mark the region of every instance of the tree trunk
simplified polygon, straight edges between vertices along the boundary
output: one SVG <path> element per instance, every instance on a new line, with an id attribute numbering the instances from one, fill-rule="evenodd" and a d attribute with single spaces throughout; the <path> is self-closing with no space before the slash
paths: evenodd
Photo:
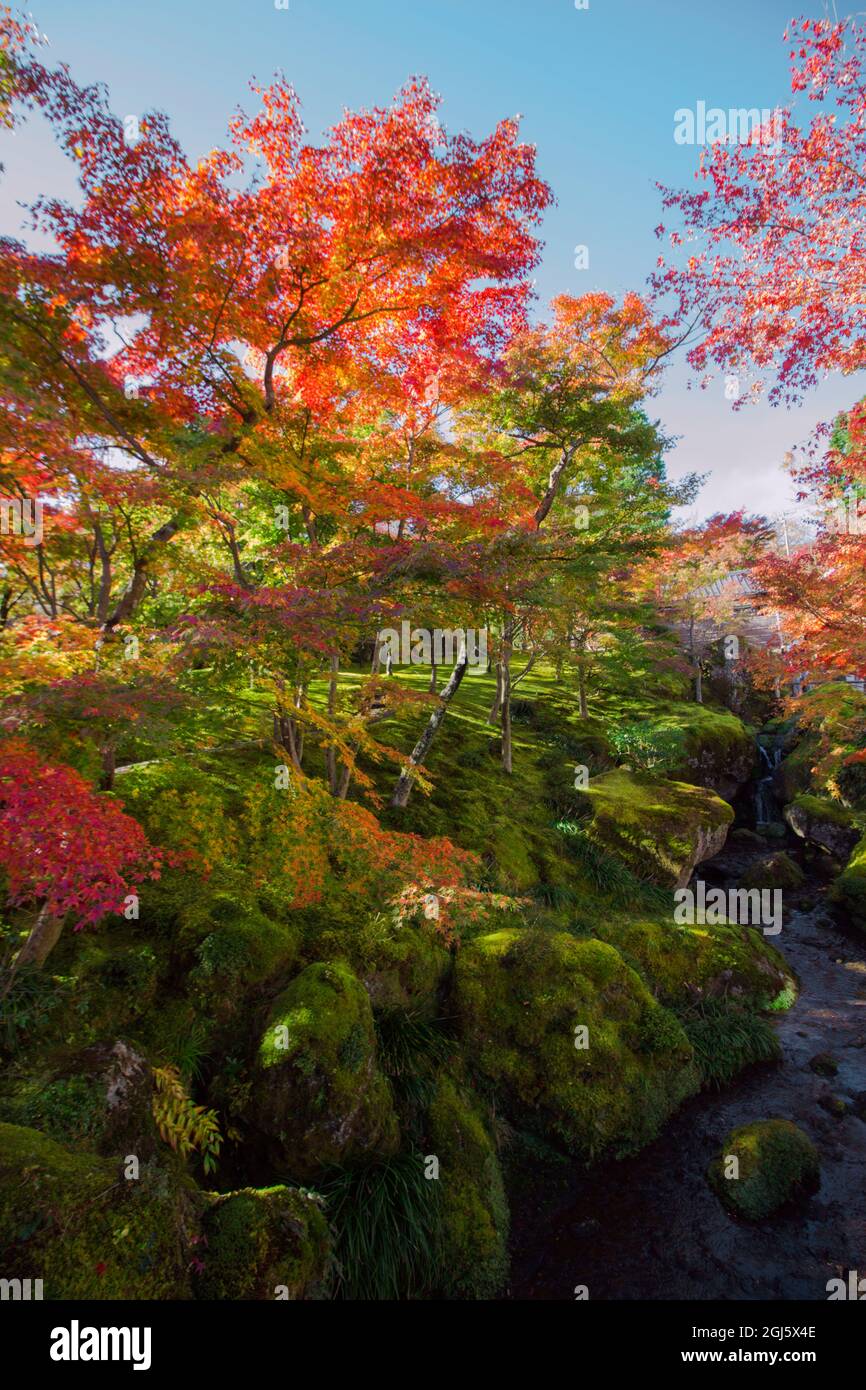
<path id="1" fill-rule="evenodd" d="M 488 723 L 495 726 L 500 723 L 502 704 L 503 678 L 502 667 L 502 654 L 501 649 L 496 661 L 495 668 L 496 685 L 494 698 L 488 716 Z M 505 619 L 503 619 L 503 640 L 504 638 L 504 629 Z"/>
<path id="2" fill-rule="evenodd" d="M 504 771 L 510 775 L 512 771 L 512 734 L 510 701 L 511 697 L 511 662 L 513 647 L 514 623 L 510 616 L 506 621 L 503 628 L 500 662 L 501 672 L 501 711 L 500 716 L 501 738 L 501 764 Z"/>
<path id="3" fill-rule="evenodd" d="M 330 659 L 330 672 L 327 707 L 328 717 L 332 722 L 336 713 L 337 695 L 337 687 L 339 671 L 339 657 L 334 653 Z M 337 796 L 338 790 L 337 755 L 335 747 L 331 745 L 326 750 L 326 764 L 329 787 L 332 796 Z"/>
<path id="4" fill-rule="evenodd" d="M 41 968 L 49 954 L 56 944 L 61 934 L 65 918 L 48 915 L 47 905 L 42 907 L 32 928 L 13 965 L 13 975 L 21 966 L 34 965 Z"/>
<path id="5" fill-rule="evenodd" d="M 587 719 L 588 715 L 585 669 L 582 659 L 578 664 L 578 682 L 579 704 L 579 712 L 581 719 Z"/>
<path id="6" fill-rule="evenodd" d="M 111 791 L 114 785 L 115 769 L 115 746 L 110 742 L 102 748 L 102 765 L 100 781 L 100 790 Z"/>
<path id="7" fill-rule="evenodd" d="M 401 773 L 394 790 L 391 801 L 392 807 L 405 808 L 413 787 L 415 770 L 422 765 L 447 711 L 448 706 L 459 688 L 468 666 L 468 656 L 465 642 L 464 642 L 449 680 L 440 697 L 440 702 L 431 716 L 427 726 L 412 751 L 407 768 Z"/>
<path id="8" fill-rule="evenodd" d="M 695 620 L 693 616 L 690 618 L 689 633 L 689 652 L 690 660 L 695 670 L 694 683 L 695 701 L 700 704 L 703 704 L 702 693 L 702 675 L 699 663 L 696 658 L 694 639 Z"/>
<path id="9" fill-rule="evenodd" d="M 435 694 L 437 693 L 437 667 L 434 659 L 431 664 L 431 673 L 429 687 L 429 692 Z"/>

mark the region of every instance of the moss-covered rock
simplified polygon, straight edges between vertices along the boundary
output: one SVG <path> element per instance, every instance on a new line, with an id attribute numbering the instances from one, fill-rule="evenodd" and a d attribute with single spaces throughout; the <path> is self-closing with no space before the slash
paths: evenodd
<path id="1" fill-rule="evenodd" d="M 317 944 L 332 956 L 346 958 L 365 986 L 374 1009 L 408 1009 L 420 1017 L 431 1017 L 436 1013 L 440 988 L 451 966 L 450 954 L 429 923 L 425 925 L 411 921 L 396 922 L 392 916 L 378 914 L 366 920 L 355 918 L 347 928 L 322 932 Z"/>
<path id="2" fill-rule="evenodd" d="M 64 1054 L 63 1059 L 37 1066 L 21 1061 L 9 1069 L 0 1083 L 0 1119 L 21 1126 L 33 1128 L 70 1147 L 93 1149 L 106 1156 L 134 1154 L 141 1160 L 152 1158 L 160 1146 L 152 1112 L 153 1076 L 149 1062 L 123 1040 L 110 1044 L 100 1044 Z"/>
<path id="3" fill-rule="evenodd" d="M 32 1129 L 0 1123 L 0 1237 L 4 1276 L 42 1278 L 46 1299 L 174 1299 L 191 1297 L 189 1262 L 198 1223 L 200 1200 L 193 1183 L 175 1167 L 142 1162 L 137 1179 L 125 1176 L 128 1165 L 91 1154 L 75 1152 Z"/>
<path id="4" fill-rule="evenodd" d="M 68 1041 L 80 1045 L 131 1033 L 157 1002 L 161 963 L 157 944 L 146 939 L 140 924 L 123 922 L 102 928 L 98 933 L 79 937 L 70 932 L 61 940 L 51 961 L 64 976 L 69 975 L 71 985 L 62 1014 L 55 1019 L 55 1033 L 60 1030 Z"/>
<path id="5" fill-rule="evenodd" d="M 501 1171 L 494 1144 L 477 1106 L 464 1086 L 443 1071 L 439 1076 L 427 1119 L 431 1151 L 439 1159 L 440 1215 L 439 1259 L 442 1291 L 455 1298 L 492 1298 L 503 1285 L 508 1271 L 507 1242 L 509 1218 Z"/>
<path id="6" fill-rule="evenodd" d="M 274 1002 L 258 1050 L 247 1117 L 266 1139 L 271 1159 L 281 1170 L 297 1179 L 307 1179 L 331 1164 L 350 1161 L 370 1153 L 394 1151 L 398 1142 L 398 1127 L 390 1085 L 377 1069 L 375 1031 L 370 1001 L 364 986 L 344 961 L 309 965 Z"/>
<path id="7" fill-rule="evenodd" d="M 778 852 L 761 857 L 752 863 L 739 879 L 739 886 L 744 889 L 777 889 L 794 891 L 805 883 L 805 875 L 798 865 L 784 852 Z"/>
<path id="8" fill-rule="evenodd" d="M 750 777 L 755 761 L 755 746 L 751 733 L 737 716 L 727 711 L 714 710 L 704 705 L 690 704 L 680 711 L 653 721 L 659 730 L 681 729 L 684 755 L 671 774 L 674 779 L 712 789 L 725 800 L 730 800 Z"/>
<path id="9" fill-rule="evenodd" d="M 281 972 L 290 970 L 298 955 L 300 932 L 296 926 L 268 917 L 254 905 L 244 906 L 221 900 L 212 907 L 207 930 L 195 948 L 197 964 L 190 974 L 190 982 L 199 994 L 230 1008 L 242 994 Z"/>
<path id="10" fill-rule="evenodd" d="M 580 1156 L 593 1157 L 608 1149 L 618 1155 L 635 1150 L 651 1139 L 676 1106 L 699 1085 L 691 1046 L 675 1017 L 658 1004 L 636 973 L 625 964 L 617 951 L 606 943 L 538 929 L 512 929 L 477 938 L 459 953 L 456 972 L 456 994 L 462 1037 L 473 1066 L 496 1087 L 504 1105 L 519 1122 L 558 1140 Z"/>
<path id="11" fill-rule="evenodd" d="M 588 800 L 591 814 L 589 833 L 603 848 L 619 856 L 637 876 L 665 886 L 685 887 L 696 865 L 720 852 L 735 814 L 729 805 L 705 788 L 618 769 L 591 780 L 583 796 Z"/>
<path id="12" fill-rule="evenodd" d="M 774 1119 L 746 1125 L 731 1132 L 724 1141 L 721 1151 L 708 1168 L 708 1180 L 724 1205 L 731 1211 L 750 1220 L 761 1220 L 771 1215 L 784 1206 L 816 1191 L 820 1182 L 820 1161 L 818 1153 L 808 1136 L 790 1121 Z"/>
<path id="13" fill-rule="evenodd" d="M 282 1185 L 264 1189 L 249 1188 L 214 1196 L 202 1222 L 205 1238 L 200 1259 L 202 1268 L 195 1284 L 197 1298 L 232 1300 L 302 1299 L 324 1295 L 329 1263 L 330 1239 L 328 1226 L 319 1201 L 311 1195 Z"/>
<path id="14" fill-rule="evenodd" d="M 846 860 L 858 842 L 859 833 L 852 822 L 850 813 L 837 802 L 803 793 L 795 798 L 783 811 L 785 821 L 798 836 L 823 849 L 838 859 Z"/>
<path id="15" fill-rule="evenodd" d="M 678 1009 L 709 999 L 730 996 L 759 1009 L 784 1006 L 796 997 L 794 980 L 783 957 L 757 929 L 735 923 L 676 925 L 671 916 L 646 916 L 608 909 L 600 912 L 595 934 L 617 948 L 629 965 L 636 969 L 662 1003 Z"/>
<path id="16" fill-rule="evenodd" d="M 842 921 L 855 926 L 862 930 L 866 930 L 866 834 L 857 844 L 845 869 L 834 881 L 829 891 L 829 900 Z"/>

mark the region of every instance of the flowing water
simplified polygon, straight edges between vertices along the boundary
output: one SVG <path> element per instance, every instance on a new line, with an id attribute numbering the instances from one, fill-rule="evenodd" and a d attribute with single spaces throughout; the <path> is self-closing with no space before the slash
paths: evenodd
<path id="1" fill-rule="evenodd" d="M 606 1162 L 576 1174 L 553 1203 L 550 1194 L 514 1201 L 512 1299 L 573 1299 L 575 1286 L 586 1285 L 591 1299 L 827 1299 L 827 1281 L 855 1270 L 866 1277 L 866 940 L 831 923 L 823 904 L 824 884 L 811 881 L 804 907 L 791 913 L 775 941 L 801 982 L 799 1001 L 775 1021 L 783 1056 L 782 1063 L 755 1067 L 722 1092 L 705 1092 L 685 1105 L 652 1145 L 628 1160 Z M 822 1155 L 821 1189 L 803 1205 L 755 1226 L 729 1216 L 706 1183 L 705 1170 L 730 1130 L 749 1122 L 778 1117 L 793 1121 L 811 1137 Z M 709 881 L 728 883 L 742 870 L 744 855 L 729 851 L 699 871 Z M 808 1064 L 819 1053 L 829 1053 L 839 1062 L 836 1076 L 818 1075 Z M 839 1100 L 845 1101 L 845 1114 L 832 1113 Z"/>

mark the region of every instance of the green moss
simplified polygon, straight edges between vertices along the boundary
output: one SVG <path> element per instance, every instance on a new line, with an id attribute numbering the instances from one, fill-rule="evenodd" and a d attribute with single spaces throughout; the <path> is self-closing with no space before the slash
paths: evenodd
<path id="1" fill-rule="evenodd" d="M 279 1298 L 297 1300 L 312 1296 L 323 1289 L 328 1270 L 330 1241 L 328 1226 L 318 1201 L 310 1195 L 281 1185 L 265 1189 L 248 1188 L 215 1197 L 203 1220 L 206 1243 L 201 1252 L 202 1270 L 196 1283 L 196 1297 L 207 1299 L 260 1300 Z"/>
<path id="2" fill-rule="evenodd" d="M 671 916 L 642 916 L 601 908 L 594 933 L 617 948 L 628 963 L 637 970 L 662 1002 L 678 1010 L 693 1005 L 695 1001 L 729 994 L 759 1009 L 769 1007 L 783 990 L 793 988 L 790 972 L 783 957 L 757 929 L 735 924 L 676 925 Z"/>
<path id="3" fill-rule="evenodd" d="M 0 1123 L 0 1246 L 4 1251 L 4 1276 L 42 1278 L 47 1299 L 172 1299 L 190 1297 L 188 1262 L 198 1217 L 195 1187 L 173 1169 L 142 1162 L 138 1180 L 125 1178 L 123 1166 L 111 1160 L 74 1152 L 32 1129 Z"/>
<path id="4" fill-rule="evenodd" d="M 152 943 L 146 940 L 140 923 L 123 922 L 101 927 L 98 933 L 81 934 L 66 933 L 52 958 L 60 969 L 73 978 L 72 988 L 64 993 L 62 1009 L 53 1022 L 55 1037 L 59 1034 L 68 1042 L 82 1045 L 108 1037 L 128 1034 L 153 1007 L 158 996 L 160 961 Z"/>
<path id="5" fill-rule="evenodd" d="M 494 1297 L 504 1282 L 508 1271 L 507 1242 L 509 1218 L 501 1171 L 493 1142 L 476 1105 L 458 1082 L 444 1072 L 439 1077 L 428 1116 L 431 1151 L 439 1160 L 441 1223 L 439 1238 L 442 1291 L 453 1297 L 482 1299 Z"/>
<path id="6" fill-rule="evenodd" d="M 847 828 L 852 825 L 851 813 L 838 803 L 826 798 L 804 793 L 795 798 L 792 805 L 800 809 L 811 819 L 830 823 L 842 828 Z"/>
<path id="7" fill-rule="evenodd" d="M 250 1102 L 250 1119 L 269 1140 L 275 1161 L 295 1178 L 304 1179 L 324 1167 L 372 1152 L 392 1152 L 398 1142 L 398 1128 L 390 1085 L 376 1066 L 376 1046 L 372 1010 L 366 990 L 345 961 L 309 965 L 274 1002 L 259 1046 Z"/>
<path id="8" fill-rule="evenodd" d="M 708 1180 L 724 1205 L 734 1213 L 750 1220 L 761 1220 L 771 1215 L 785 1205 L 817 1190 L 820 1179 L 820 1160 L 817 1151 L 809 1138 L 791 1122 L 779 1119 L 754 1123 L 735 1130 L 728 1135 L 719 1154 L 708 1169 Z M 732 1172 L 731 1158 L 737 1159 L 736 1176 L 725 1177 L 726 1169 Z"/>
<path id="9" fill-rule="evenodd" d="M 472 1065 L 495 1086 L 516 1121 L 562 1141 L 571 1150 L 589 1159 L 608 1149 L 617 1154 L 633 1151 L 651 1139 L 675 1108 L 698 1084 L 691 1045 L 677 1022 L 663 1011 L 639 977 L 610 945 L 596 940 L 579 940 L 565 933 L 514 928 L 476 939 L 459 954 L 456 973 L 457 995 L 461 1031 Z M 588 1028 L 588 1047 L 580 1048 L 577 1027 Z"/>
<path id="10" fill-rule="evenodd" d="M 805 881 L 805 875 L 798 865 L 784 852 L 778 852 L 761 858 L 750 865 L 739 880 L 739 886 L 744 889 L 795 890 L 801 887 Z"/>
<path id="11" fill-rule="evenodd" d="M 703 788 L 618 769 L 591 780 L 583 795 L 588 799 L 592 819 L 589 832 L 603 848 L 618 855 L 636 875 L 663 885 L 684 886 L 695 864 L 721 851 L 734 814 L 732 808 L 713 793 Z"/>
<path id="12" fill-rule="evenodd" d="M 653 720 L 653 725 L 661 733 L 678 731 L 682 741 L 682 757 L 671 775 L 677 780 L 715 789 L 726 797 L 734 794 L 738 785 L 748 780 L 755 761 L 755 747 L 751 733 L 737 716 L 728 711 L 719 711 L 705 705 L 691 703 Z"/>
<path id="13" fill-rule="evenodd" d="M 845 869 L 834 881 L 829 891 L 829 900 L 843 921 L 849 922 L 862 930 L 866 931 L 866 835 L 864 835 L 855 848 Z"/>
<path id="14" fill-rule="evenodd" d="M 365 985 L 374 1008 L 411 1009 L 420 1016 L 435 1015 L 440 987 L 450 967 L 450 954 L 431 928 L 412 922 L 398 923 L 391 917 L 380 913 L 366 919 L 355 918 L 344 928 L 326 930 L 317 941 L 317 946 L 329 954 L 347 959 Z"/>
<path id="15" fill-rule="evenodd" d="M 190 981 L 204 996 L 231 999 L 292 966 L 298 956 L 299 928 L 268 917 L 257 908 L 219 901 L 211 911 L 212 931 L 203 937 L 196 949 L 197 965 L 190 975 Z"/>
<path id="16" fill-rule="evenodd" d="M 96 1078 L 81 1076 L 51 1079 L 43 1073 L 4 1078 L 0 1092 L 0 1119 L 16 1125 L 40 1130 L 50 1138 L 71 1145 L 76 1145 L 97 1139 L 102 1134 L 105 1120 L 105 1089 Z"/>

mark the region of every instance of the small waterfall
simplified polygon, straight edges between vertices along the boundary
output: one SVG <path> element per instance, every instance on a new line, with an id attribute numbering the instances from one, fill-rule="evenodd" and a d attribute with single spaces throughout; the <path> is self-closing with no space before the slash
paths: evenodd
<path id="1" fill-rule="evenodd" d="M 782 759 L 782 748 L 780 742 L 775 743 L 770 750 L 760 741 L 758 747 L 761 756 L 768 770 L 766 775 L 756 783 L 754 803 L 755 809 L 755 820 L 757 825 L 766 824 L 779 821 L 778 805 L 774 790 L 774 774 Z"/>

